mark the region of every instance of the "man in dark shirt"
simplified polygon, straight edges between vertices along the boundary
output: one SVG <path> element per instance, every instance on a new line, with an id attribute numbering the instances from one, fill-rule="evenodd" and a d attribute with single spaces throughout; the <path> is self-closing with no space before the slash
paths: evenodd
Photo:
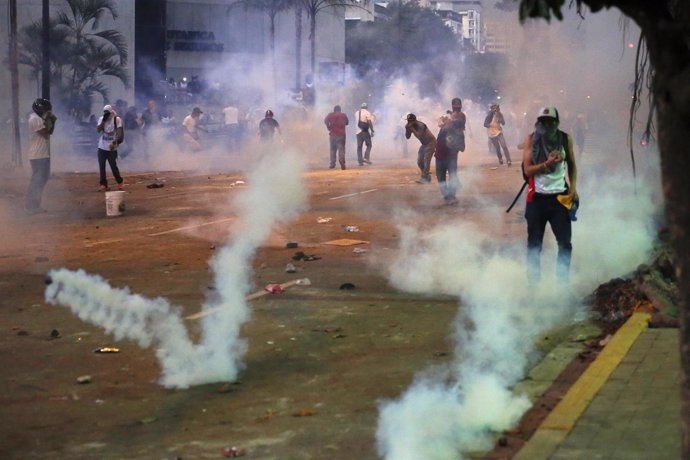
<path id="1" fill-rule="evenodd" d="M 346 170 L 345 155 L 346 127 L 349 123 L 349 120 L 346 114 L 341 111 L 340 105 L 336 105 L 331 113 L 330 113 L 325 117 L 324 122 L 329 132 L 330 150 L 330 160 L 329 169 L 335 169 L 336 150 L 338 153 L 338 159 L 342 170 Z"/>
<path id="2" fill-rule="evenodd" d="M 281 135 L 280 127 L 279 123 L 274 118 L 274 113 L 270 109 L 265 112 L 265 116 L 259 124 L 259 135 L 262 142 L 269 143 L 273 143 L 274 137 L 276 131 Z"/>

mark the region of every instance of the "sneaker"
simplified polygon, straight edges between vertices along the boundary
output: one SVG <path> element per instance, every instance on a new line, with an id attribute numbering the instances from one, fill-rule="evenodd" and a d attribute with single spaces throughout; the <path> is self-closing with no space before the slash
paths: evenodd
<path id="1" fill-rule="evenodd" d="M 99 192 L 104 192 L 109 190 L 107 186 L 103 185 L 100 185 L 98 189 Z"/>
<path id="2" fill-rule="evenodd" d="M 346 170 L 346 168 L 345 164 L 341 164 L 341 170 Z"/>
<path id="3" fill-rule="evenodd" d="M 455 198 L 444 199 L 445 203 L 445 205 L 452 206 L 456 205 L 458 204 L 458 200 Z"/>
<path id="4" fill-rule="evenodd" d="M 364 159 L 363 162 L 369 165 L 373 164 L 372 163 L 370 160 L 366 159 Z"/>
<path id="5" fill-rule="evenodd" d="M 121 191 L 124 189 L 124 183 L 120 183 L 117 185 L 117 189 Z"/>
<path id="6" fill-rule="evenodd" d="M 510 167 L 512 166 L 512 162 L 511 161 L 507 161 L 507 166 Z"/>
<path id="7" fill-rule="evenodd" d="M 499 164 L 502 165 L 504 164 L 504 162 L 501 158 L 501 160 L 499 160 Z"/>
<path id="8" fill-rule="evenodd" d="M 329 165 L 329 169 L 334 169 L 335 167 L 335 165 Z"/>

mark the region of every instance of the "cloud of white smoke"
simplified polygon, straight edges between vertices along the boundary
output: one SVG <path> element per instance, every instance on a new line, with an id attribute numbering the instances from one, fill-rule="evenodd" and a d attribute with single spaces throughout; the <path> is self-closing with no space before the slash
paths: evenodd
<path id="1" fill-rule="evenodd" d="M 162 369 L 161 384 L 172 388 L 182 388 L 205 383 L 235 380 L 242 367 L 242 359 L 247 347 L 246 342 L 240 335 L 240 327 L 252 316 L 245 297 L 251 286 L 251 261 L 257 247 L 270 233 L 275 224 L 290 218 L 304 204 L 305 194 L 301 184 L 304 163 L 292 152 L 284 151 L 260 156 L 247 177 L 249 186 L 234 203 L 238 217 L 229 232 L 230 243 L 221 249 L 209 264 L 213 269 L 216 295 L 205 302 L 202 311 L 210 314 L 202 318 L 201 340 L 198 344 L 192 342 L 183 321 L 180 308 L 171 306 L 165 298 L 148 299 L 124 289 L 112 288 L 98 275 L 89 275 L 80 270 L 75 272 L 64 269 L 54 270 L 49 273 L 52 282 L 46 290 L 45 297 L 48 303 L 66 305 L 83 320 L 102 327 L 118 339 L 128 338 L 135 341 L 142 347 L 154 346 Z"/>

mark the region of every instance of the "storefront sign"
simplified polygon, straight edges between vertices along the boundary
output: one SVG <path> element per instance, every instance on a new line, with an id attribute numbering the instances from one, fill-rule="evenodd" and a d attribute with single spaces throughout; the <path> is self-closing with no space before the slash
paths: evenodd
<path id="1" fill-rule="evenodd" d="M 168 50 L 183 51 L 224 52 L 224 43 L 216 42 L 214 33 L 209 31 L 196 31 L 174 30 L 168 30 L 166 34 Z"/>

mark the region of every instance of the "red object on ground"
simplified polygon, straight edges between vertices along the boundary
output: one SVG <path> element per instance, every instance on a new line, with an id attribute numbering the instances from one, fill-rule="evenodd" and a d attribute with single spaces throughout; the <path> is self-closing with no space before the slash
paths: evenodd
<path id="1" fill-rule="evenodd" d="M 279 284 L 270 284 L 264 287 L 265 290 L 270 293 L 278 293 L 283 292 L 283 289 L 281 285 Z"/>
<path id="2" fill-rule="evenodd" d="M 238 457 L 243 456 L 245 455 L 245 451 L 243 449 L 239 449 L 235 447 L 231 447 L 233 448 L 225 448 L 222 450 L 222 454 L 226 457 Z"/>

